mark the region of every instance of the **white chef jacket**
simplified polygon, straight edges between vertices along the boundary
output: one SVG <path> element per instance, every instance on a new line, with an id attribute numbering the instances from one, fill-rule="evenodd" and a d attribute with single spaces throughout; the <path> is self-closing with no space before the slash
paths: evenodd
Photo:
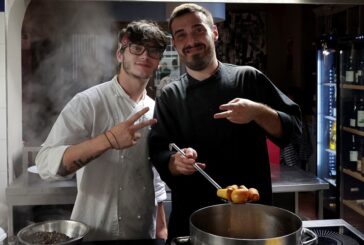
<path id="1" fill-rule="evenodd" d="M 86 239 L 91 240 L 132 239 L 146 239 L 155 237 L 155 227 L 157 203 L 166 199 L 165 185 L 161 180 L 158 173 L 152 166 L 149 160 L 147 144 L 147 136 L 149 128 L 140 129 L 142 136 L 133 147 L 121 150 L 109 150 L 97 158 L 93 160 L 83 168 L 77 171 L 77 183 L 78 191 L 71 218 L 86 223 L 92 229 Z M 154 101 L 144 93 L 143 99 L 136 103 L 129 97 L 119 84 L 116 75 L 112 80 L 95 86 L 77 94 L 65 107 L 60 114 L 36 158 L 36 163 L 40 176 L 44 179 L 58 179 L 65 178 L 57 174 L 65 150 L 71 145 L 77 144 L 105 132 L 118 123 L 125 120 L 147 105 L 150 109 L 140 120 L 153 118 Z"/>

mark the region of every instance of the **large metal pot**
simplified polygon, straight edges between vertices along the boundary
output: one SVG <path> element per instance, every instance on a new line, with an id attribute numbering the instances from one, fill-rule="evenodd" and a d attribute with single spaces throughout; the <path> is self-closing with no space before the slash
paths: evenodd
<path id="1" fill-rule="evenodd" d="M 289 245 L 310 244 L 317 239 L 317 235 L 308 229 L 302 227 L 302 222 L 300 218 L 293 213 L 283 209 L 271 206 L 256 204 L 223 204 L 203 208 L 194 212 L 190 218 L 190 238 L 193 245 L 269 245 Z M 312 239 L 306 241 L 302 241 L 302 237 L 303 233 L 307 233 Z"/>

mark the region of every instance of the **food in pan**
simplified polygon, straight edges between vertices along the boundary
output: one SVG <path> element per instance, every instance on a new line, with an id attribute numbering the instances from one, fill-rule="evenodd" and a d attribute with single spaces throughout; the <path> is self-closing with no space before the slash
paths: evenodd
<path id="1" fill-rule="evenodd" d="M 258 201 L 260 197 L 259 194 L 258 190 L 254 188 L 248 188 L 243 185 L 239 186 L 235 185 L 231 185 L 227 187 L 220 189 L 217 190 L 217 196 L 221 198 L 229 201 L 233 203 L 242 204 L 246 203 L 247 202 L 253 202 Z"/>
<path id="2" fill-rule="evenodd" d="M 66 235 L 65 234 L 53 231 L 51 232 L 39 231 L 31 234 L 27 239 L 31 244 L 57 244 L 63 242 L 65 242 L 71 240 L 71 238 Z"/>

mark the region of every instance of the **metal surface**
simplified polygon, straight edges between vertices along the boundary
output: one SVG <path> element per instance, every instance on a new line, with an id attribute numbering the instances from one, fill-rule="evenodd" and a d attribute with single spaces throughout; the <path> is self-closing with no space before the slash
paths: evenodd
<path id="1" fill-rule="evenodd" d="M 47 221 L 30 225 L 20 230 L 17 235 L 18 240 L 21 244 L 28 245 L 32 245 L 35 243 L 32 243 L 28 240 L 30 235 L 36 232 L 51 232 L 56 231 L 54 232 L 62 233 L 73 239 L 66 242 L 62 242 L 61 244 L 79 244 L 87 233 L 89 232 L 89 227 L 81 222 L 69 220 L 51 220 Z"/>
<path id="2" fill-rule="evenodd" d="M 202 169 L 195 163 L 193 165 L 195 169 L 203 175 L 216 189 L 221 189 L 221 186 L 216 182 Z M 185 154 L 176 144 L 172 143 L 168 145 L 171 151 L 173 147 L 177 151 L 184 156 L 186 156 Z"/>
<path id="3" fill-rule="evenodd" d="M 362 233 L 350 224 L 345 221 L 346 220 L 340 219 L 329 219 L 325 220 L 315 220 L 303 221 L 303 227 L 314 228 L 321 228 L 328 227 L 326 228 L 335 227 L 341 227 L 339 226 L 345 227 L 363 241 L 364 241 L 364 234 Z"/>
<path id="4" fill-rule="evenodd" d="M 228 204 L 222 204 L 208 207 L 198 210 L 191 215 L 190 220 L 190 233 L 191 241 L 193 245 L 250 245 L 278 244 L 283 245 L 299 245 L 312 243 L 318 237 L 310 231 L 310 235 L 314 236 L 309 241 L 301 242 L 302 233 L 306 233 L 309 229 L 302 229 L 302 221 L 298 216 L 286 210 L 271 206 L 256 204 L 246 204 L 242 205 Z"/>
<path id="5" fill-rule="evenodd" d="M 350 4 L 363 5 L 364 3 L 362 0 L 208 0 L 210 1 L 202 0 L 196 0 L 190 2 L 197 2 L 195 3 L 201 2 L 222 3 L 240 3 L 245 4 L 243 3 L 265 4 L 312 4 L 317 5 L 338 4 Z M 179 0 L 135 0 L 132 2 L 182 2 Z M 97 0 L 96 1 L 123 2 L 128 2 L 128 0 Z M 70 1 L 81 1 L 79 0 L 67 0 Z M 86 1 L 95 1 L 95 0 L 83 0 Z"/>
<path id="6" fill-rule="evenodd" d="M 13 235 L 13 207 L 16 206 L 30 205 L 73 204 L 77 194 L 77 187 L 75 179 L 55 181 L 46 181 L 41 179 L 39 175 L 27 172 L 25 174 L 18 178 L 6 188 L 6 199 L 8 206 L 8 235 Z M 273 193 L 295 192 L 295 213 L 298 214 L 298 192 L 303 191 L 319 191 L 319 218 L 323 218 L 322 211 L 322 191 L 329 188 L 329 184 L 313 175 L 296 167 L 278 166 L 271 165 L 272 187 Z"/>
<path id="7" fill-rule="evenodd" d="M 319 178 L 313 174 L 309 172 L 303 170 L 295 166 L 290 167 L 283 165 L 271 165 L 271 172 L 272 184 L 273 182 L 272 188 L 274 193 L 293 192 L 316 191 L 318 190 L 329 189 L 329 184 L 325 181 Z"/>

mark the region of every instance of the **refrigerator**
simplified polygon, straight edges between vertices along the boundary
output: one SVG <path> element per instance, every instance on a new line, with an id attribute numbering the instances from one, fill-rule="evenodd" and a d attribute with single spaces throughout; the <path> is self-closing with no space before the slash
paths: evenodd
<path id="1" fill-rule="evenodd" d="M 324 218 L 342 218 L 364 233 L 364 36 L 341 37 L 328 36 L 320 40 L 320 46 L 317 52 L 317 176 L 330 183 L 330 189 L 324 193 Z"/>

